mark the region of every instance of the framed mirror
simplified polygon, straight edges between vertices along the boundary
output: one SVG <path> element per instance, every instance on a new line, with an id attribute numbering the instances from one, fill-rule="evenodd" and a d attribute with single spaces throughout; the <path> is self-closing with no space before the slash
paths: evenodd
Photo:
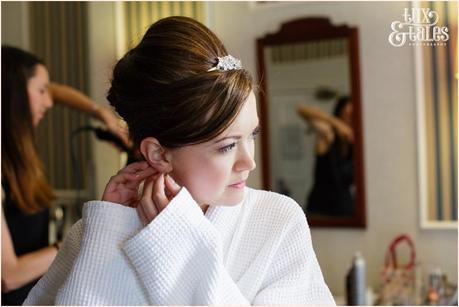
<path id="1" fill-rule="evenodd" d="M 290 196 L 302 206 L 311 226 L 330 227 L 366 227 L 365 192 L 364 182 L 363 139 L 360 88 L 358 32 L 357 28 L 341 25 L 335 26 L 326 18 L 305 18 L 291 21 L 283 24 L 277 33 L 271 33 L 257 40 L 258 72 L 260 88 L 259 95 L 262 132 L 262 175 L 264 188 Z"/>

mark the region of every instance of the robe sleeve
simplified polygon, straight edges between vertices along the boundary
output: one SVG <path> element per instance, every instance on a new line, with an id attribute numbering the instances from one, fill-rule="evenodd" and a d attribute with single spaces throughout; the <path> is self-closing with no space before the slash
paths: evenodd
<path id="1" fill-rule="evenodd" d="M 58 291 L 55 301 L 55 305 L 136 305 L 141 303 L 143 298 L 141 292 L 125 291 L 134 285 L 134 289 L 143 289 L 135 286 L 139 283 L 126 258 L 120 247 L 124 242 L 138 233 L 142 226 L 135 209 L 118 204 L 104 201 L 90 201 L 85 204 L 82 218 L 84 229 L 80 245 L 80 249 L 67 278 Z"/>
<path id="2" fill-rule="evenodd" d="M 179 193 L 161 213 L 146 227 L 138 234 L 126 242 L 123 248 L 143 283 L 151 303 L 155 305 L 199 305 L 228 304 L 249 305 L 249 301 L 243 296 L 235 283 L 231 278 L 223 265 L 222 241 L 219 233 L 205 217 L 201 209 L 193 199 L 185 187 Z"/>
<path id="3" fill-rule="evenodd" d="M 31 290 L 23 304 L 26 305 L 54 305 L 57 293 L 61 286 L 66 280 L 70 272 L 77 257 L 83 232 L 82 220 L 79 220 L 71 227 L 65 239 L 59 252 L 50 267 L 48 271 Z"/>

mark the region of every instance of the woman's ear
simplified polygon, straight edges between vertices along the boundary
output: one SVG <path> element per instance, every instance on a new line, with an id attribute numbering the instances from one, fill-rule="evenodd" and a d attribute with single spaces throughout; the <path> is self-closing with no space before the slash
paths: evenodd
<path id="1" fill-rule="evenodd" d="M 165 149 L 161 145 L 157 139 L 152 137 L 147 137 L 141 141 L 140 146 L 140 150 L 143 156 L 149 165 L 161 173 L 168 173 L 172 171 L 172 164 L 167 160 Z"/>

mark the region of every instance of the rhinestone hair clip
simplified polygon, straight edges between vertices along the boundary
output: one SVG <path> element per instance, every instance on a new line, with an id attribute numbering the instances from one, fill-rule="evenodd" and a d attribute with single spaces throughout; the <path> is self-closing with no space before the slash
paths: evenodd
<path id="1" fill-rule="evenodd" d="M 237 70 L 242 69 L 241 61 L 238 59 L 230 55 L 229 55 L 222 57 L 218 57 L 218 62 L 216 66 L 209 69 L 208 72 L 216 70 L 228 71 L 229 70 Z"/>

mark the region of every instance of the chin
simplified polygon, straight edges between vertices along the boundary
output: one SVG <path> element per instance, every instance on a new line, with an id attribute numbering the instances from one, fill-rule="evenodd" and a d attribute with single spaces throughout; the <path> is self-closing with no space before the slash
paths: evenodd
<path id="1" fill-rule="evenodd" d="M 244 192 L 244 188 L 239 189 L 227 189 L 216 195 L 215 194 L 210 197 L 208 197 L 210 193 L 206 195 L 197 195 L 191 192 L 191 194 L 198 204 L 202 205 L 203 204 L 208 204 L 212 206 L 234 206 L 239 204 L 244 198 L 245 193 Z M 205 196 L 201 198 L 200 196 Z"/>
<path id="2" fill-rule="evenodd" d="M 244 190 L 243 188 L 235 191 L 226 191 L 226 193 L 220 198 L 218 202 L 216 202 L 217 205 L 230 206 L 234 206 L 239 204 L 244 198 Z"/>

